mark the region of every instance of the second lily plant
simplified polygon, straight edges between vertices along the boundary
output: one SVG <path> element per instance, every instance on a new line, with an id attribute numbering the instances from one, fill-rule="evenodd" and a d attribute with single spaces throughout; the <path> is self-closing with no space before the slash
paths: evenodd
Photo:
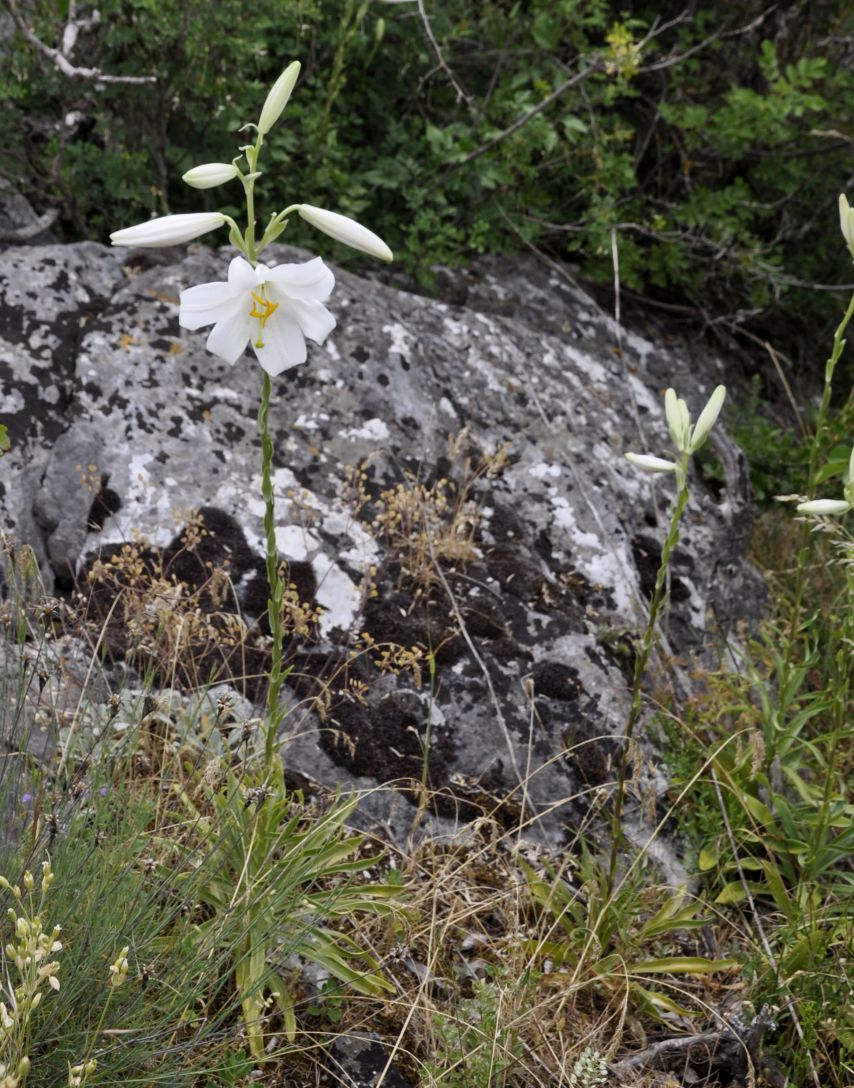
<path id="1" fill-rule="evenodd" d="M 277 1016 L 289 1040 L 296 1031 L 295 1011 L 280 964 L 291 954 L 314 962 L 331 975 L 366 995 L 378 996 L 391 988 L 368 953 L 329 925 L 332 920 L 362 911 L 377 914 L 395 910 L 400 888 L 394 883 L 348 886 L 349 877 L 377 860 L 360 854 L 364 837 L 347 833 L 345 821 L 355 805 L 354 797 L 331 806 L 316 823 L 307 825 L 286 786 L 278 736 L 286 711 L 283 696 L 283 582 L 275 536 L 275 501 L 272 481 L 273 447 L 268 425 L 273 377 L 307 360 L 306 338 L 322 344 L 337 323 L 324 304 L 334 288 L 334 275 L 319 257 L 303 263 L 265 265 L 258 258 L 282 234 L 294 214 L 336 240 L 382 260 L 392 260 L 391 250 L 376 234 L 343 215 L 307 204 L 294 204 L 270 216 L 262 230 L 257 226 L 255 192 L 263 143 L 285 109 L 301 70 L 295 61 L 285 69 L 268 94 L 258 121 L 242 128 L 255 136 L 230 163 L 207 163 L 185 173 L 185 183 L 200 190 L 239 181 L 245 193 L 246 226 L 218 211 L 164 216 L 111 234 L 113 245 L 149 247 L 180 245 L 227 225 L 230 241 L 240 253 L 230 261 L 226 280 L 189 287 L 180 294 L 179 324 L 190 331 L 213 325 L 207 339 L 207 350 L 234 365 L 250 344 L 263 372 L 258 422 L 261 441 L 266 570 L 269 587 L 268 618 L 272 637 L 262 766 L 225 767 L 226 788 L 210 791 L 203 809 L 182 790 L 178 796 L 210 855 L 216 857 L 222 879 L 211 882 L 205 900 L 212 917 L 196 930 L 200 955 L 224 954 L 231 958 L 248 1047 L 255 1061 L 269 1057 L 269 1020 Z"/>

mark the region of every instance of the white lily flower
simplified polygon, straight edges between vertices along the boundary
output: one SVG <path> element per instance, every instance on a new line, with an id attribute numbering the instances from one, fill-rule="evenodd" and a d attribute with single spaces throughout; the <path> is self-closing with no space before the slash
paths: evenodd
<path id="1" fill-rule="evenodd" d="M 284 70 L 275 83 L 268 94 L 262 110 L 258 125 L 259 134 L 263 136 L 271 129 L 283 111 L 290 97 L 300 72 L 301 65 L 298 61 L 294 61 Z"/>
<path id="2" fill-rule="evenodd" d="M 844 194 L 840 194 L 839 201 L 840 225 L 843 236 L 850 251 L 854 254 L 854 209 L 850 208 L 847 198 Z"/>
<path id="3" fill-rule="evenodd" d="M 693 453 L 700 448 L 717 420 L 722 408 L 726 394 L 726 387 L 718 384 L 701 413 L 690 435 L 689 452 Z"/>
<path id="4" fill-rule="evenodd" d="M 674 462 L 661 458 L 644 454 L 627 453 L 623 456 L 632 464 L 644 471 L 652 473 L 659 473 L 676 472 L 677 466 Z"/>
<path id="5" fill-rule="evenodd" d="M 110 237 L 112 245 L 143 247 L 171 246 L 190 241 L 223 225 L 227 218 L 220 212 L 179 214 L 156 218 L 140 224 L 110 233 Z"/>
<path id="6" fill-rule="evenodd" d="M 821 515 L 832 516 L 845 514 L 851 509 L 851 505 L 845 500 L 819 499 L 798 504 L 796 509 L 799 513 L 811 515 Z"/>
<path id="7" fill-rule="evenodd" d="M 195 167 L 185 173 L 181 178 L 185 183 L 196 189 L 208 189 L 225 183 L 238 176 L 239 171 L 233 163 L 207 163 Z"/>
<path id="8" fill-rule="evenodd" d="M 385 261 L 393 260 L 392 252 L 385 242 L 372 232 L 352 219 L 337 213 L 302 203 L 298 208 L 299 215 L 310 224 L 333 238 L 355 249 L 369 254 Z"/>
<path id="9" fill-rule="evenodd" d="M 281 264 L 271 268 L 259 263 L 254 267 L 242 257 L 236 257 L 230 262 L 227 282 L 215 282 L 194 286 L 180 293 L 180 326 L 191 331 L 214 323 L 207 340 L 207 349 L 233 365 L 250 342 L 262 368 L 272 377 L 305 361 L 307 356 L 305 336 L 321 344 L 336 325 L 335 318 L 322 304 L 329 296 L 334 286 L 333 274 L 319 257 L 302 264 Z"/>

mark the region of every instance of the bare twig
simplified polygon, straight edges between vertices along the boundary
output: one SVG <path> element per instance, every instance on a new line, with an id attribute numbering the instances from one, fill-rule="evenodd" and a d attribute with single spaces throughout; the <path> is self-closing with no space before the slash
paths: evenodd
<path id="1" fill-rule="evenodd" d="M 47 211 L 37 218 L 33 223 L 17 229 L 9 230 L 0 230 L 0 243 L 15 243 L 27 241 L 48 229 L 54 223 L 58 216 L 58 210 L 54 208 Z"/>
<path id="2" fill-rule="evenodd" d="M 48 45 L 39 38 L 26 22 L 18 9 L 17 0 L 2 0 L 4 5 L 22 36 L 53 62 L 57 69 L 70 78 L 81 79 L 106 83 L 122 83 L 135 84 L 156 82 L 157 76 L 116 76 L 103 73 L 100 69 L 81 67 L 72 64 L 69 58 L 80 30 L 95 25 L 94 19 L 76 19 L 76 5 L 72 3 L 69 7 L 69 17 L 62 36 L 62 47 L 58 49 Z"/>
<path id="3" fill-rule="evenodd" d="M 465 165 L 479 157 L 517 131 L 559 98 L 568 90 L 582 81 L 594 71 L 602 70 L 604 66 L 600 58 L 595 58 L 589 65 L 573 75 L 537 104 L 520 117 L 507 128 L 493 137 L 461 159 L 448 165 L 449 171 Z"/>
<path id="4" fill-rule="evenodd" d="M 417 7 L 428 39 L 435 53 L 440 66 L 448 77 L 456 92 L 458 100 L 462 99 L 472 113 L 476 112 L 473 100 L 463 87 L 446 61 L 438 42 L 433 32 L 424 4 L 423 0 L 417 0 Z"/>

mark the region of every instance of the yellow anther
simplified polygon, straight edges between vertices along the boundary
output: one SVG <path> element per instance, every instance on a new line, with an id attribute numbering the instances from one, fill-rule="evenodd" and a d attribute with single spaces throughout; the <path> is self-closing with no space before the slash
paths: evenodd
<path id="1" fill-rule="evenodd" d="M 258 339 L 254 345 L 258 348 L 264 347 L 263 336 L 263 330 L 266 323 L 278 307 L 279 304 L 272 302 L 268 299 L 253 292 L 250 293 L 254 303 L 250 313 L 250 318 L 257 318 L 260 322 L 260 326 Z"/>
<path id="2" fill-rule="evenodd" d="M 259 319 L 263 328 L 267 321 L 278 307 L 279 303 L 274 303 L 263 297 L 261 297 L 252 291 L 251 296 L 255 302 L 255 304 L 250 312 L 250 317 Z"/>

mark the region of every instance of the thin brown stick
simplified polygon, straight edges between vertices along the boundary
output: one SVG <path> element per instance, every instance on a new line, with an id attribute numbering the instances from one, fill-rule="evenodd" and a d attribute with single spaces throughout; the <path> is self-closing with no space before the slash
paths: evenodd
<path id="1" fill-rule="evenodd" d="M 157 76 L 117 76 L 106 74 L 97 68 L 86 68 L 73 65 L 64 51 L 50 46 L 43 42 L 28 25 L 19 11 L 16 0 L 3 0 L 4 5 L 20 33 L 38 50 L 51 60 L 58 70 L 68 77 L 106 83 L 123 83 L 136 84 L 156 82 Z M 63 35 L 63 44 L 68 43 L 73 49 L 80 26 L 72 19 L 75 10 L 73 4 L 69 12 L 70 18 Z"/>

